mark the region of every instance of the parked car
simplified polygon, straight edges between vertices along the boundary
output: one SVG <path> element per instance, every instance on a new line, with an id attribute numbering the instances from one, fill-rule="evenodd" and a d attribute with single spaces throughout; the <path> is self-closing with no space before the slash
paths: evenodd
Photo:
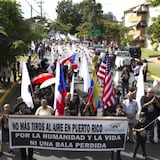
<path id="1" fill-rule="evenodd" d="M 94 45 L 93 47 L 96 54 L 99 55 L 102 53 L 100 52 L 106 52 L 107 48 L 102 45 Z"/>
<path id="2" fill-rule="evenodd" d="M 131 46 L 130 45 L 123 47 L 124 52 L 125 51 L 128 51 L 130 53 L 130 57 L 134 58 L 141 59 L 141 48 L 138 46 Z"/>
<path id="3" fill-rule="evenodd" d="M 120 69 L 125 66 L 130 67 L 131 65 L 131 59 L 132 59 L 129 52 L 127 51 L 115 51 L 115 53 L 114 53 L 116 57 L 115 62 L 115 64 L 116 68 Z"/>

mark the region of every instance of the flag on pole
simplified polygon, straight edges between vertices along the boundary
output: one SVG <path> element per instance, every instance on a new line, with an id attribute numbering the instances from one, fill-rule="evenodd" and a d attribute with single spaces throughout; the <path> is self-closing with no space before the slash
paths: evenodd
<path id="1" fill-rule="evenodd" d="M 119 83 L 119 71 L 117 70 L 115 75 L 114 78 L 114 82 L 117 86 Z"/>
<path id="2" fill-rule="evenodd" d="M 83 78 L 84 84 L 84 92 L 87 92 L 88 94 L 88 90 L 90 86 L 91 77 L 90 76 L 88 66 L 88 62 L 85 54 L 84 54 L 81 61 L 79 73 L 79 76 Z"/>
<path id="3" fill-rule="evenodd" d="M 56 115 L 59 116 L 63 116 L 64 114 L 64 102 L 67 91 L 66 90 L 66 84 L 65 80 L 64 75 L 62 64 L 59 63 L 59 61 L 57 61 L 56 70 L 56 76 L 55 91 L 54 109 L 56 111 Z"/>
<path id="4" fill-rule="evenodd" d="M 154 79 L 153 84 L 152 83 L 153 88 L 156 88 L 158 85 L 158 80 Z"/>
<path id="5" fill-rule="evenodd" d="M 103 81 L 105 80 L 106 72 L 106 61 L 104 56 L 103 60 L 100 65 L 97 73 L 97 77 Z"/>
<path id="6" fill-rule="evenodd" d="M 34 41 L 31 41 L 31 50 L 34 51 L 35 51 L 36 47 Z"/>
<path id="7" fill-rule="evenodd" d="M 74 53 L 74 54 L 66 58 L 62 59 L 60 63 L 63 65 L 67 62 L 69 62 L 73 64 L 76 58 L 76 53 Z"/>
<path id="8" fill-rule="evenodd" d="M 73 100 L 74 88 L 74 78 L 75 76 L 73 72 L 72 79 L 72 80 L 70 88 L 71 99 L 69 100 Z"/>
<path id="9" fill-rule="evenodd" d="M 114 103 L 114 92 L 112 78 L 111 69 L 110 62 L 110 58 L 108 53 L 106 53 L 104 59 L 103 57 L 103 61 L 101 63 L 97 74 L 98 78 L 102 79 L 104 81 L 103 85 L 104 83 L 102 95 L 102 99 L 104 103 L 105 107 L 106 108 L 113 105 Z"/>
<path id="10" fill-rule="evenodd" d="M 136 95 L 136 99 L 138 106 L 138 114 L 139 114 L 141 110 L 141 106 L 140 101 L 141 97 L 144 96 L 145 92 L 144 91 L 144 82 L 143 71 L 143 67 L 141 67 L 140 70 L 138 77 L 137 84 L 136 88 L 137 87 Z"/>
<path id="11" fill-rule="evenodd" d="M 21 89 L 21 96 L 26 104 L 27 104 L 28 107 L 33 108 L 34 108 L 33 100 L 31 95 L 31 91 L 29 89 L 29 85 L 31 88 L 31 83 L 28 71 L 26 64 L 26 62 L 23 62 L 22 74 Z"/>
<path id="12" fill-rule="evenodd" d="M 95 111 L 99 108 L 100 108 L 100 103 L 99 90 L 97 77 L 96 72 L 95 66 L 95 62 L 93 62 L 92 65 L 92 77 L 89 90 L 88 95 L 88 100 L 93 104 Z"/>

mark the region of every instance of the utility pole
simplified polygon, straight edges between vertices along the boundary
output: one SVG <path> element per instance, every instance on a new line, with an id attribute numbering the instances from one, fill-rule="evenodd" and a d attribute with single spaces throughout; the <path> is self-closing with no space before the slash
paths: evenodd
<path id="1" fill-rule="evenodd" d="M 32 14 L 33 8 L 31 4 L 31 17 L 32 19 Z"/>
<path id="2" fill-rule="evenodd" d="M 41 17 L 41 20 L 43 16 L 42 11 L 42 7 L 43 9 L 42 4 L 45 2 L 40 1 L 39 4 Z"/>

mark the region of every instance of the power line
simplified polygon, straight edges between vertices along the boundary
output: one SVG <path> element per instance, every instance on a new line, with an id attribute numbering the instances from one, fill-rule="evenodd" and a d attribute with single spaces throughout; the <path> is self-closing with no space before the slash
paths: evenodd
<path id="1" fill-rule="evenodd" d="M 30 9 L 34 11 L 39 15 L 40 15 L 40 11 L 39 13 L 36 9 L 33 8 L 32 4 L 31 4 L 26 0 L 25 0 L 27 4 L 32 8 Z"/>
<path id="2" fill-rule="evenodd" d="M 32 19 L 32 12 L 34 11 L 36 13 L 42 18 L 44 14 L 44 17 L 48 16 L 46 17 L 49 19 L 51 19 L 47 12 L 43 9 L 42 3 L 45 3 L 43 2 L 42 1 L 42 0 L 38 2 L 35 0 L 33 0 L 32 3 L 27 0 L 24 1 L 28 4 L 29 8 L 30 6 L 30 11 L 31 17 Z M 37 9 L 35 9 L 35 5 L 34 4 L 34 8 L 32 4 L 33 2 L 34 1 L 37 6 L 40 7 L 40 11 L 37 11 Z M 27 12 L 29 12 L 28 10 Z"/>
<path id="3" fill-rule="evenodd" d="M 39 8 L 40 6 L 41 19 L 43 16 L 43 12 L 45 16 L 46 14 L 49 19 L 50 19 L 50 17 L 46 11 L 45 12 L 42 6 L 42 4 L 45 2 L 42 2 L 42 0 L 38 2 L 35 0 L 33 1 L 36 2 L 38 6 Z"/>

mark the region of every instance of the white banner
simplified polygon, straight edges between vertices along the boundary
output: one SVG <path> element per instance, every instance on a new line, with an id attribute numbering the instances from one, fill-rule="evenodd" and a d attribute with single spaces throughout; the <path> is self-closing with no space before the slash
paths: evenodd
<path id="1" fill-rule="evenodd" d="M 127 131 L 128 125 L 128 120 L 124 117 L 54 117 L 42 116 L 14 115 L 10 115 L 9 120 L 10 148 L 24 148 L 28 147 L 32 148 L 49 149 L 59 150 L 86 151 L 99 151 L 120 150 L 124 150 Z"/>

